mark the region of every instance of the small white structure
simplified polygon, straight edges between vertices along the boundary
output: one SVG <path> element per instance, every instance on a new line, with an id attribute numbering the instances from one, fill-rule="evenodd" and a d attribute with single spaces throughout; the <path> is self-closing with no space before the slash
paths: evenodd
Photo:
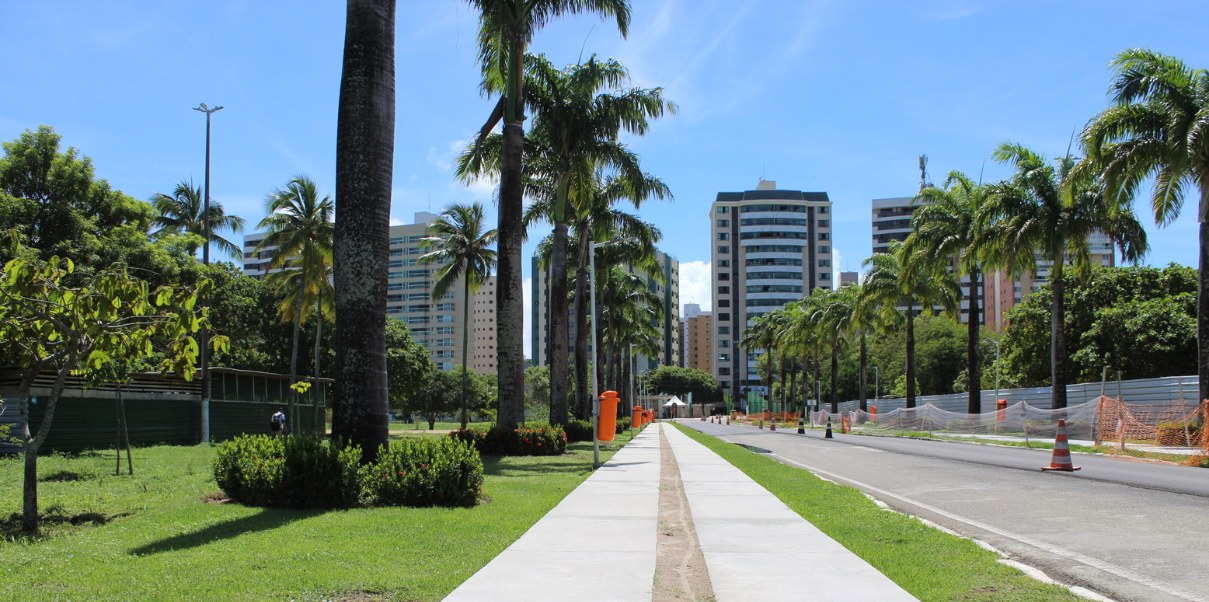
<path id="1" fill-rule="evenodd" d="M 672 418 L 677 418 L 678 416 L 679 407 L 688 405 L 675 396 L 672 396 L 668 401 L 663 404 L 662 403 L 663 407 L 671 407 Z"/>

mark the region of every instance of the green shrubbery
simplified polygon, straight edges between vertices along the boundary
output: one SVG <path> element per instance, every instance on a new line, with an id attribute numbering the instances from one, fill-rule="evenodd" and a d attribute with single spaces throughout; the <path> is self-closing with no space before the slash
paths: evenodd
<path id="1" fill-rule="evenodd" d="M 355 446 L 345 448 L 303 436 L 273 438 L 263 435 L 245 435 L 226 442 L 219 447 L 214 466 L 214 476 L 220 488 L 233 500 L 247 505 L 298 508 L 341 508 L 396 505 L 423 506 L 470 506 L 477 502 L 483 477 L 483 466 L 478 454 L 470 445 L 450 439 L 412 439 L 394 442 L 374 463 L 361 466 L 361 449 Z"/>
<path id="2" fill-rule="evenodd" d="M 560 427 L 547 425 L 512 429 L 496 426 L 486 430 L 476 429 L 460 429 L 450 433 L 450 438 L 472 444 L 479 453 L 486 455 L 517 456 L 556 455 L 565 453 L 568 437 Z"/>
<path id="3" fill-rule="evenodd" d="M 627 417 L 629 416 L 617 420 L 616 429 L 615 433 L 620 434 L 629 429 L 631 424 L 631 417 Z"/>
<path id="4" fill-rule="evenodd" d="M 571 420 L 563 427 L 569 442 L 593 441 L 593 427 L 591 422 L 586 420 Z"/>

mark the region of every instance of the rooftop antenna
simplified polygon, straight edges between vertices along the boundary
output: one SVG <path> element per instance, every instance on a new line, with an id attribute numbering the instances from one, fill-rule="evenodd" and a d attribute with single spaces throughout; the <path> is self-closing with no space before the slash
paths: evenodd
<path id="1" fill-rule="evenodd" d="M 928 180 L 927 169 L 928 158 L 926 154 L 921 154 L 919 157 L 919 167 L 921 176 L 920 187 L 920 191 L 922 191 L 926 188 L 932 187 L 932 183 Z"/>

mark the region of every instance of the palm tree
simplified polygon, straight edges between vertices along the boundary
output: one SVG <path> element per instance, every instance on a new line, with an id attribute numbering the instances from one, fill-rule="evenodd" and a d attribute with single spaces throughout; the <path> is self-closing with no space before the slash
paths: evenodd
<path id="1" fill-rule="evenodd" d="M 379 447 L 388 444 L 388 386 L 386 368 L 386 301 L 389 254 L 389 227 L 392 181 L 395 113 L 394 40 L 396 0 L 349 0 L 338 112 L 336 171 L 336 197 L 340 203 L 334 238 L 334 272 L 337 322 L 335 403 L 333 410 L 333 438 L 361 446 L 366 461 L 375 460 Z"/>
<path id="2" fill-rule="evenodd" d="M 429 236 L 421 240 L 422 248 L 432 249 L 420 257 L 418 264 L 441 264 L 432 291 L 432 300 L 440 299 L 455 286 L 458 279 L 462 280 L 464 296 L 463 308 L 462 393 L 461 428 L 468 428 L 468 370 L 467 358 L 470 328 L 469 311 L 473 295 L 489 277 L 496 264 L 496 252 L 489 247 L 496 242 L 498 231 L 494 229 L 484 232 L 484 210 L 480 202 L 471 205 L 453 204 L 428 226 L 427 232 Z"/>
<path id="3" fill-rule="evenodd" d="M 173 234 L 193 234 L 205 240 L 204 200 L 201 187 L 194 187 L 191 181 L 182 180 L 175 188 L 171 196 L 161 193 L 154 193 L 150 200 L 157 212 L 152 224 L 160 228 L 154 234 L 158 235 Z M 221 203 L 212 200 L 209 207 L 210 241 L 232 257 L 243 258 L 242 249 L 234 243 L 220 236 L 218 231 L 226 228 L 236 233 L 243 231 L 245 220 L 237 216 L 226 215 Z M 197 245 L 192 245 L 190 252 L 196 251 Z"/>
<path id="4" fill-rule="evenodd" d="M 887 315 L 883 313 L 876 303 L 870 301 L 871 296 L 864 293 L 864 288 L 863 284 L 858 287 L 842 287 L 841 290 L 850 289 L 856 289 L 856 298 L 852 306 L 852 314 L 850 324 L 852 331 L 859 334 L 860 339 L 859 348 L 859 407 L 861 411 L 867 411 L 867 336 L 868 332 L 881 333 L 887 331 L 890 324 L 887 319 Z"/>
<path id="5" fill-rule="evenodd" d="M 863 266 L 870 268 L 860 292 L 861 298 L 858 302 L 879 306 L 886 319 L 893 320 L 898 311 L 897 306 L 906 304 L 906 407 L 912 408 L 916 406 L 915 373 L 915 358 L 914 317 L 919 313 L 931 313 L 936 305 L 952 316 L 957 314 L 960 285 L 954 276 L 947 272 L 938 274 L 924 269 L 920 264 L 910 262 L 903 252 L 901 243 L 892 240 L 888 253 L 876 254 L 863 262 Z M 915 307 L 917 303 L 922 307 L 918 312 Z"/>
<path id="6" fill-rule="evenodd" d="M 479 55 L 483 76 L 481 88 L 486 94 L 500 94 L 500 99 L 478 139 L 482 141 L 502 117 L 504 123 L 500 156 L 499 207 L 499 267 L 497 287 L 499 403 L 501 424 L 513 429 L 523 419 L 524 397 L 523 301 L 521 248 L 524 236 L 523 130 L 525 87 L 524 68 L 526 49 L 534 34 L 552 20 L 561 16 L 589 12 L 598 13 L 602 18 L 614 17 L 623 38 L 628 30 L 630 8 L 628 0 L 468 0 L 480 12 Z"/>
<path id="7" fill-rule="evenodd" d="M 812 291 L 812 295 L 819 294 L 820 305 L 814 311 L 814 320 L 819 324 L 823 341 L 830 350 L 831 358 L 830 383 L 831 413 L 838 413 L 838 358 L 839 352 L 852 328 L 852 318 L 857 300 L 857 289 L 853 287 L 844 287 L 838 290 L 820 287 Z"/>
<path id="8" fill-rule="evenodd" d="M 775 372 L 772 362 L 773 347 L 777 344 L 779 332 L 779 325 L 775 317 L 771 317 L 772 311 L 755 318 L 744 330 L 739 341 L 740 349 L 752 352 L 756 350 L 764 350 L 769 356 L 765 378 L 770 400 L 772 392 Z M 747 366 L 745 361 L 737 361 L 740 370 L 746 372 Z M 744 374 L 735 374 L 734 378 L 741 379 L 745 378 Z"/>
<path id="9" fill-rule="evenodd" d="M 627 338 L 631 332 L 642 332 L 653 335 L 656 330 L 654 326 L 662 317 L 662 299 L 649 288 L 645 278 L 638 274 L 625 271 L 620 265 L 613 265 L 608 269 L 598 272 L 598 286 L 600 291 L 601 325 L 606 333 L 602 341 L 607 351 L 605 366 L 606 376 L 603 382 L 615 391 L 620 385 L 620 353 L 618 342 Z"/>
<path id="10" fill-rule="evenodd" d="M 297 367 L 300 327 L 304 317 L 303 307 L 311 302 L 316 302 L 318 322 L 322 322 L 323 316 L 322 299 L 334 296 L 324 291 L 330 287 L 327 277 L 333 263 L 332 243 L 334 234 L 333 218 L 334 204 L 329 194 L 320 199 L 316 184 L 307 176 L 300 175 L 294 177 L 282 188 L 268 195 L 265 203 L 268 214 L 259 224 L 258 229 L 266 229 L 266 236 L 257 247 L 256 252 L 275 247 L 269 269 L 283 270 L 270 275 L 269 280 L 284 297 L 279 313 L 294 323 L 294 338 L 291 362 L 291 386 L 297 382 Z M 289 402 L 289 416 L 291 432 L 297 432 L 297 391 L 291 387 Z"/>
<path id="11" fill-rule="evenodd" d="M 1151 203 L 1157 225 L 1166 226 L 1178 217 L 1189 188 L 1199 187 L 1200 247 L 1198 314 L 1198 332 L 1200 399 L 1209 399 L 1209 269 L 1205 261 L 1209 246 L 1209 144 L 1209 71 L 1190 67 L 1178 59 L 1146 49 L 1129 49 L 1118 54 L 1111 63 L 1116 73 L 1109 92 L 1114 106 L 1097 115 L 1085 128 L 1081 137 L 1083 147 L 1096 168 L 1102 169 L 1108 196 L 1134 198 L 1142 184 L 1154 176 L 1155 182 Z"/>
<path id="12" fill-rule="evenodd" d="M 1052 293 L 1051 318 L 1051 391 L 1052 409 L 1066 408 L 1066 370 L 1067 356 L 1065 336 L 1065 272 L 1068 261 L 1076 271 L 1076 276 L 1085 276 L 1090 266 L 1089 237 L 1096 232 L 1103 233 L 1120 246 L 1123 257 L 1137 261 L 1147 250 L 1146 234 L 1128 205 L 1104 194 L 1103 180 L 1085 171 L 1076 172 L 1077 160 L 1069 154 L 1051 165 L 1045 157 L 1019 144 L 1004 142 L 992 154 L 996 161 L 1012 166 L 1016 171 L 1010 180 L 989 185 L 991 202 L 986 209 L 987 218 L 996 221 L 988 229 L 987 255 L 991 263 L 1004 266 L 1011 275 L 1026 270 L 1036 273 L 1038 258 L 1052 265 L 1049 281 Z"/>
<path id="13" fill-rule="evenodd" d="M 968 386 L 968 414 L 981 414 L 981 356 L 979 340 L 979 329 L 982 313 L 978 309 L 979 281 L 984 265 L 986 233 L 989 228 L 987 210 L 990 205 L 988 188 L 974 181 L 959 171 L 952 171 L 941 188 L 925 187 L 914 200 L 923 204 L 914 211 L 911 221 L 913 231 L 903 243 L 903 251 L 912 263 L 918 263 L 926 270 L 945 273 L 956 268 L 957 276 L 969 276 L 967 364 Z"/>
<path id="14" fill-rule="evenodd" d="M 554 409 L 550 422 L 561 424 L 566 421 L 568 363 L 567 250 L 570 217 L 574 212 L 575 190 L 596 177 L 595 170 L 605 169 L 614 171 L 618 177 L 629 179 L 634 187 L 641 187 L 646 176 L 640 170 L 637 156 L 617 140 L 621 131 L 641 135 L 648 129 L 648 119 L 662 115 L 664 110 L 675 111 L 674 105 L 663 100 L 661 89 L 630 89 L 613 94 L 600 92 L 606 88 L 615 88 L 628 81 L 628 72 L 616 60 L 597 61 L 595 55 L 585 63 L 558 70 L 543 55 L 526 55 L 525 103 L 535 114 L 534 124 L 526 141 L 524 173 L 525 188 L 530 197 L 545 199 L 543 214 L 528 210 L 523 219 L 526 228 L 539 218 L 554 225 L 549 263 L 550 279 L 550 348 L 551 396 Z M 459 162 L 458 175 L 463 178 L 480 177 L 491 166 L 499 169 L 502 138 L 469 147 Z"/>

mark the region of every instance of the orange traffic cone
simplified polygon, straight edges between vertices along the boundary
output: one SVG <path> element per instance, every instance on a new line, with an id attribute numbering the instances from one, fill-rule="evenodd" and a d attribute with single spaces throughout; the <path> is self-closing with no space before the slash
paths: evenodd
<path id="1" fill-rule="evenodd" d="M 1052 458 L 1050 467 L 1042 467 L 1042 471 L 1073 471 L 1080 470 L 1081 467 L 1074 467 L 1071 458 L 1068 445 L 1068 438 L 1064 419 L 1059 419 L 1058 430 L 1055 440 Z"/>

